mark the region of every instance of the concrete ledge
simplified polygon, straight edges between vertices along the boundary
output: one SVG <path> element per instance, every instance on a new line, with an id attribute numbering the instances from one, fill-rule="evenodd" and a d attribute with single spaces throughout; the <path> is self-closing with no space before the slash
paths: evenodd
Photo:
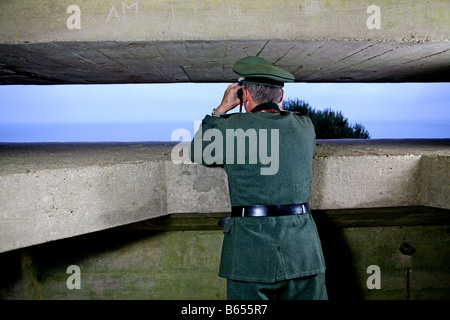
<path id="1" fill-rule="evenodd" d="M 175 143 L 145 143 L 62 144 L 0 144 L 0 252 L 6 251 L 101 230 L 170 214 L 203 213 L 215 213 L 226 214 L 230 209 L 225 172 L 219 168 L 205 168 L 199 165 L 173 164 L 170 157 L 171 151 Z M 311 205 L 314 210 L 424 206 L 450 209 L 449 192 L 450 139 L 438 140 L 319 140 L 313 167 Z"/>
<path id="2" fill-rule="evenodd" d="M 212 40 L 228 39 L 241 40 L 280 39 L 291 40 L 295 39 L 316 40 L 360 40 L 375 39 L 385 41 L 405 41 L 409 42 L 449 40 L 448 19 L 449 9 L 448 2 L 444 0 L 427 1 L 423 0 L 415 1 L 399 0 L 394 2 L 386 0 L 375 1 L 379 11 L 380 28 L 367 27 L 373 23 L 374 10 L 368 8 L 375 3 L 368 1 L 353 1 L 285 0 L 281 6 L 271 1 L 250 1 L 228 0 L 221 1 L 201 0 L 192 1 L 174 0 L 95 0 L 78 2 L 69 0 L 61 0 L 50 5 L 47 0 L 14 0 L 0 3 L 0 43 L 19 42 L 87 41 L 122 41 Z"/>

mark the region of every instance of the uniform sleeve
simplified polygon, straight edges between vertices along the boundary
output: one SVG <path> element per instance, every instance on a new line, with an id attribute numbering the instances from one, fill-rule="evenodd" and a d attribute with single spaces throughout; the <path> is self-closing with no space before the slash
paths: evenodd
<path id="1" fill-rule="evenodd" d="M 311 136 L 311 149 L 313 154 L 315 153 L 316 149 L 316 136 L 315 129 L 314 125 L 312 121 L 309 117 L 305 115 L 304 117 L 305 117 L 310 128 Z"/>
<path id="2" fill-rule="evenodd" d="M 313 155 L 316 151 L 316 137 L 315 128 L 311 118 L 305 115 L 300 115 L 296 113 L 294 113 L 297 118 L 297 119 L 306 125 L 310 138 L 309 148 L 310 148 Z"/>
<path id="3" fill-rule="evenodd" d="M 221 129 L 220 122 L 225 120 L 220 118 L 207 115 L 203 120 L 190 145 L 189 151 L 190 159 L 193 162 L 207 166 L 223 166 L 224 161 L 223 148 L 223 135 Z"/>
<path id="4" fill-rule="evenodd" d="M 313 123 L 311 119 L 308 117 L 307 117 L 309 121 L 312 128 L 311 131 L 313 132 L 311 133 L 313 137 L 312 140 L 312 151 L 313 155 L 315 153 L 317 148 L 315 128 Z"/>

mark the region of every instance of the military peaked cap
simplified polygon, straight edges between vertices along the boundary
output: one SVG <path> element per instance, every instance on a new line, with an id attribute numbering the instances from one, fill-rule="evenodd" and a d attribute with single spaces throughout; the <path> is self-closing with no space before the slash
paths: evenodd
<path id="1" fill-rule="evenodd" d="M 239 60 L 234 64 L 233 69 L 234 72 L 243 77 L 244 78 L 239 80 L 245 83 L 253 83 L 271 86 L 279 87 L 283 87 L 285 82 L 292 82 L 295 80 L 294 76 L 290 73 L 280 68 L 273 65 L 262 57 L 254 56 L 249 56 Z"/>

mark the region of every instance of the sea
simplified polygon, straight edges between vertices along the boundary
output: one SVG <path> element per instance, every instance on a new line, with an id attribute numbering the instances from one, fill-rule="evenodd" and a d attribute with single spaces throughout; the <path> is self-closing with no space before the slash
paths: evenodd
<path id="1" fill-rule="evenodd" d="M 184 122 L 153 122 L 131 123 L 15 123 L 0 123 L 0 142 L 4 143 L 66 142 L 126 142 L 149 141 L 172 141 L 191 140 L 199 125 L 199 122 L 189 121 Z M 450 138 L 450 123 L 423 122 L 419 123 L 376 121 L 368 120 L 362 123 L 369 132 L 371 139 L 435 139 Z"/>

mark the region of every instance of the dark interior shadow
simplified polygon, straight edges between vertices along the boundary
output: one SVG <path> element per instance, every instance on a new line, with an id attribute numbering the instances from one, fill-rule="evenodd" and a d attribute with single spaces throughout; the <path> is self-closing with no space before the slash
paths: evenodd
<path id="1" fill-rule="evenodd" d="M 334 222 L 324 213 L 319 210 L 312 211 L 313 217 L 317 225 L 318 232 L 320 237 L 326 265 L 326 283 L 329 300 L 360 300 L 364 299 L 363 291 L 357 277 L 357 273 L 355 267 L 355 261 L 353 257 L 349 246 L 343 234 L 343 228 Z"/>

